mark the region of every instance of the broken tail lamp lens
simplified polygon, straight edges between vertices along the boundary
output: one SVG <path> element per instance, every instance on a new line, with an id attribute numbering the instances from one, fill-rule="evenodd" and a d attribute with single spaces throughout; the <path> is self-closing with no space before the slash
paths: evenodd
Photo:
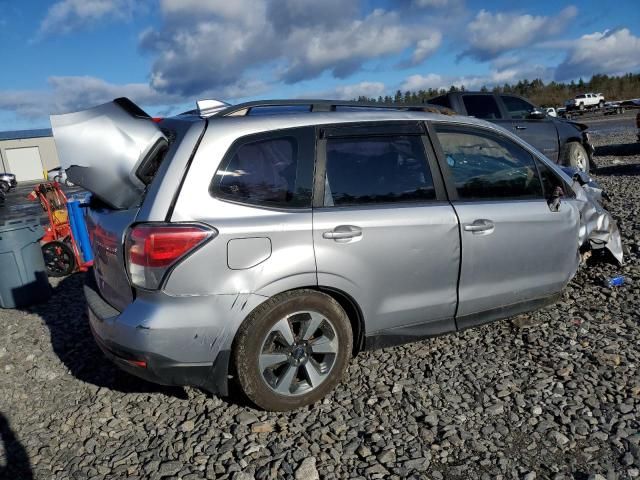
<path id="1" fill-rule="evenodd" d="M 154 290 L 160 287 L 167 273 L 177 264 L 196 249 L 218 233 L 215 230 L 201 225 L 185 224 L 140 224 L 130 229 L 125 242 L 125 249 L 128 273 L 132 284 L 137 287 Z"/>

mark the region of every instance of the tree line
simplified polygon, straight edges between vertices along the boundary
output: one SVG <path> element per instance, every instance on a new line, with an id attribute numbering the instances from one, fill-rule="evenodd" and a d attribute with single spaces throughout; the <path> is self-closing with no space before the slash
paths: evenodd
<path id="1" fill-rule="evenodd" d="M 635 98 L 640 98 L 640 74 L 629 73 L 621 76 L 611 76 L 603 74 L 594 74 L 588 82 L 581 79 L 567 83 L 552 81 L 546 84 L 540 79 L 531 80 L 523 79 L 512 85 L 507 83 L 501 86 L 496 86 L 491 89 L 483 85 L 479 91 L 516 94 L 527 98 L 539 106 L 563 106 L 565 101 L 582 93 L 602 93 L 606 100 L 623 100 Z M 403 92 L 399 90 L 393 95 L 374 97 L 359 96 L 357 100 L 363 102 L 409 104 L 420 104 L 425 103 L 432 98 L 450 92 L 466 91 L 465 85 L 458 87 L 452 86 L 448 89 L 432 89 Z"/>

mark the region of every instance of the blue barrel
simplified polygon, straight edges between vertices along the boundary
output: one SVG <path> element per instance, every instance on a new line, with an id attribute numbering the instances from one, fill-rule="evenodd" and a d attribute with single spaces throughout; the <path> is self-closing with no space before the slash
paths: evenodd
<path id="1" fill-rule="evenodd" d="M 69 220 L 72 232 L 82 256 L 83 262 L 88 262 L 93 260 L 93 255 L 89 239 L 88 231 L 81 206 L 79 201 L 75 199 L 72 199 L 67 202 L 67 207 L 69 215 Z"/>

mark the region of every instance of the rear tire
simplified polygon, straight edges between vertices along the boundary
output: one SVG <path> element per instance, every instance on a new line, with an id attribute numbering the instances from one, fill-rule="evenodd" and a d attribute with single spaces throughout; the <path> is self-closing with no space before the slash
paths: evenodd
<path id="1" fill-rule="evenodd" d="M 58 241 L 51 241 L 41 246 L 43 255 L 48 276 L 53 277 L 60 277 L 70 275 L 75 270 L 75 258 L 72 250 L 66 243 Z"/>
<path id="2" fill-rule="evenodd" d="M 0 191 L 4 193 L 7 193 L 10 189 L 11 188 L 9 184 L 3 181 L 0 181 Z"/>
<path id="3" fill-rule="evenodd" d="M 589 173 L 589 157 L 584 147 L 579 142 L 570 142 L 565 147 L 563 163 L 565 165 L 570 166 L 584 172 Z"/>
<path id="4" fill-rule="evenodd" d="M 348 317 L 338 302 L 328 295 L 312 290 L 297 290 L 274 296 L 255 309 L 244 322 L 238 332 L 234 343 L 233 356 L 235 370 L 240 387 L 249 400 L 262 409 L 273 411 L 287 411 L 315 403 L 333 390 L 341 380 L 348 365 L 352 351 L 353 337 Z"/>
<path id="5" fill-rule="evenodd" d="M 579 109 L 580 111 L 584 111 L 585 107 L 584 103 L 580 103 L 579 105 Z"/>

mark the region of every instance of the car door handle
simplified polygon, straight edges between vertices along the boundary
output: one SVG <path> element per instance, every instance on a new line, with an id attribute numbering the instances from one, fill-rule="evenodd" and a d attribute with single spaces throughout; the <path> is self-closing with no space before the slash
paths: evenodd
<path id="1" fill-rule="evenodd" d="M 526 130 L 527 128 L 526 126 L 516 125 L 515 128 L 517 130 Z"/>
<path id="2" fill-rule="evenodd" d="M 485 232 L 489 233 L 494 230 L 495 226 L 491 220 L 483 219 L 476 219 L 473 223 L 464 225 L 464 231 L 475 233 Z"/>
<path id="3" fill-rule="evenodd" d="M 348 225 L 341 225 L 336 227 L 331 231 L 324 232 L 322 235 L 323 238 L 328 239 L 341 240 L 348 239 L 357 238 L 362 236 L 362 229 L 356 226 Z"/>

